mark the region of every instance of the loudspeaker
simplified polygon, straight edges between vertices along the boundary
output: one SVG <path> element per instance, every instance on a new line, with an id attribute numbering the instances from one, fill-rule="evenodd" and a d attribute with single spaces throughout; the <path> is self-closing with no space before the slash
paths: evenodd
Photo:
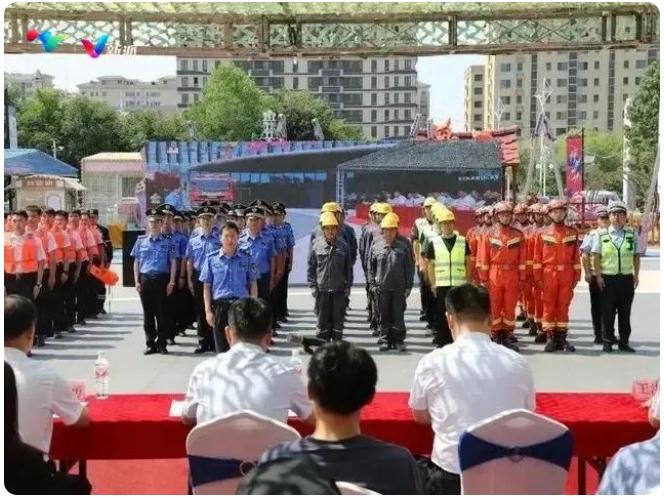
<path id="1" fill-rule="evenodd" d="M 142 235 L 146 232 L 143 230 L 128 230 L 122 232 L 122 269 L 123 287 L 135 287 L 133 271 L 134 258 L 130 255 L 138 236 Z"/>

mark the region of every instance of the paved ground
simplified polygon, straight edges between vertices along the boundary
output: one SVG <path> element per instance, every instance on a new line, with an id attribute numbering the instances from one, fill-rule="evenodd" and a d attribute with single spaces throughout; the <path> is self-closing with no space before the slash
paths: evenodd
<path id="1" fill-rule="evenodd" d="M 140 303 L 133 288 L 115 287 L 107 306 L 111 313 L 98 320 L 90 321 L 75 334 L 67 334 L 62 340 L 50 340 L 46 347 L 36 351 L 35 359 L 48 361 L 66 377 L 85 379 L 90 392 L 93 388 L 93 366 L 97 351 L 104 350 L 110 361 L 111 393 L 145 392 L 177 392 L 185 390 L 190 372 L 204 358 L 192 354 L 196 341 L 191 330 L 188 337 L 178 339 L 178 345 L 170 347 L 171 355 L 143 357 L 144 339 Z M 609 355 L 602 353 L 600 347 L 592 344 L 592 329 L 589 312 L 589 297 L 585 285 L 579 285 L 573 302 L 571 340 L 578 347 L 575 354 L 546 354 L 520 331 L 522 350 L 534 370 L 537 389 L 541 391 L 630 391 L 633 379 L 653 378 L 659 375 L 660 300 L 659 291 L 659 256 L 646 258 L 632 313 L 632 344 L 638 351 L 632 355 L 617 352 Z M 423 323 L 418 321 L 419 296 L 416 292 L 409 298 L 407 316 L 409 352 L 400 354 L 395 352 L 380 353 L 367 331 L 364 290 L 356 287 L 352 292 L 351 310 L 345 333 L 346 338 L 368 348 L 378 363 L 379 373 L 379 389 L 387 391 L 409 390 L 414 369 L 421 356 L 431 350 L 430 339 L 423 330 Z M 312 311 L 313 301 L 305 287 L 292 287 L 290 295 L 291 322 L 281 331 L 314 334 L 315 318 Z M 272 354 L 288 357 L 294 347 L 279 338 Z"/>

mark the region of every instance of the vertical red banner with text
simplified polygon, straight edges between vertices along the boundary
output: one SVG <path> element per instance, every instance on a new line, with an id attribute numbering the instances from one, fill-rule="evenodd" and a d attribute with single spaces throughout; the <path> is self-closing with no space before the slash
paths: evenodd
<path id="1" fill-rule="evenodd" d="M 583 139 L 583 136 L 568 136 L 566 139 L 566 175 L 565 190 L 567 197 L 584 189 Z"/>

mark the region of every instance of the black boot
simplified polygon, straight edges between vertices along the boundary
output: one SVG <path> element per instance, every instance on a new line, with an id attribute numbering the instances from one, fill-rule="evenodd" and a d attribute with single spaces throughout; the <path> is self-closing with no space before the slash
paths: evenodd
<path id="1" fill-rule="evenodd" d="M 558 332 L 559 342 L 559 349 L 566 352 L 575 352 L 575 347 L 567 341 L 567 329 L 562 329 Z"/>
<path id="2" fill-rule="evenodd" d="M 526 329 L 530 328 L 533 321 L 531 318 L 526 318 L 522 325 L 522 328 Z"/>
<path id="3" fill-rule="evenodd" d="M 546 334 L 546 344 L 544 350 L 546 352 L 555 352 L 558 348 L 558 344 L 555 335 L 555 333 L 550 333 Z"/>
<path id="4" fill-rule="evenodd" d="M 528 335 L 533 337 L 538 335 L 538 333 L 537 324 L 533 321 L 532 320 L 529 329 Z"/>

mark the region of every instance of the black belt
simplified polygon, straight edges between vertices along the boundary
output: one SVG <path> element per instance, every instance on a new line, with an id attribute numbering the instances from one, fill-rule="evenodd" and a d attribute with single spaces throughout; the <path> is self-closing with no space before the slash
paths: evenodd
<path id="1" fill-rule="evenodd" d="M 13 274 L 5 272 L 5 279 L 12 280 L 19 280 L 25 278 L 30 278 L 37 275 L 37 272 L 21 273 L 17 274 Z"/>
<path id="2" fill-rule="evenodd" d="M 164 278 L 169 278 L 170 274 L 166 273 L 152 274 L 147 274 L 141 273 L 140 276 L 141 277 L 146 280 L 156 280 Z"/>
<path id="3" fill-rule="evenodd" d="M 236 301 L 242 298 L 236 297 L 231 297 L 227 298 L 213 299 L 213 304 L 223 303 L 232 302 Z"/>

